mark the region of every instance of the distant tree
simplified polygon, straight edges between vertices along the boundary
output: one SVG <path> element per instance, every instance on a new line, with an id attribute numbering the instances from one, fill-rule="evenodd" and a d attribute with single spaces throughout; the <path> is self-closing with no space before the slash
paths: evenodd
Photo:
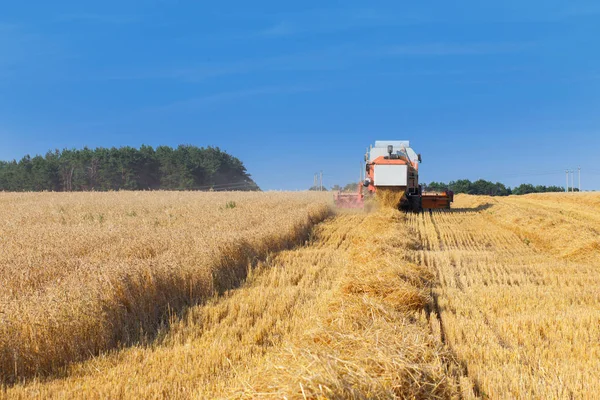
<path id="1" fill-rule="evenodd" d="M 470 187 L 470 193 L 473 194 L 483 195 L 498 196 L 506 196 L 512 193 L 511 192 L 510 189 L 503 184 L 499 182 L 493 183 L 492 182 L 480 179 L 472 183 Z"/>
<path id="2" fill-rule="evenodd" d="M 350 183 L 346 185 L 342 188 L 343 193 L 344 192 L 357 192 L 359 184 L 357 183 Z"/>
<path id="3" fill-rule="evenodd" d="M 556 186 L 549 186 L 546 188 L 546 192 L 564 192 L 565 190 L 565 188 L 564 187 Z M 575 191 L 579 191 L 579 189 L 577 188 L 575 188 Z"/>
<path id="4" fill-rule="evenodd" d="M 427 191 L 438 192 L 444 191 L 449 189 L 447 188 L 449 188 L 447 184 L 442 182 L 435 182 L 435 181 L 425 185 Z"/>
<path id="5" fill-rule="evenodd" d="M 559 192 L 565 192 L 564 188 L 557 186 L 546 186 L 540 185 L 534 186 L 531 184 L 521 184 L 513 190 L 513 194 L 521 195 L 525 194 L 534 193 Z M 575 191 L 579 191 L 576 188 Z"/>
<path id="6" fill-rule="evenodd" d="M 496 182 L 496 190 L 495 195 L 500 196 L 507 196 L 512 194 L 512 192 L 511 188 L 506 186 L 503 184 L 499 182 Z"/>
<path id="7" fill-rule="evenodd" d="M 15 177 L 20 187 L 20 191 L 28 191 L 32 190 L 32 176 L 33 164 L 30 156 L 26 155 L 18 162 L 16 171 L 15 172 L 16 176 Z"/>
<path id="8" fill-rule="evenodd" d="M 461 179 L 463 180 L 451 181 L 449 183 L 449 188 L 456 193 L 473 194 L 475 194 L 473 190 L 473 189 L 471 181 L 466 179 Z"/>
<path id="9" fill-rule="evenodd" d="M 0 190 L 11 191 L 22 191 L 23 189 L 19 180 L 19 166 L 15 160 L 9 162 L 0 162 Z"/>
<path id="10" fill-rule="evenodd" d="M 56 191 L 60 189 L 60 184 L 57 159 L 54 152 L 48 152 L 45 157 L 38 155 L 31 160 L 32 165 L 31 172 L 31 190 L 36 191 Z"/>
<path id="11" fill-rule="evenodd" d="M 531 184 L 521 184 L 513 189 L 513 194 L 520 195 L 522 195 L 532 193 L 536 193 L 537 191 L 536 187 Z"/>
<path id="12" fill-rule="evenodd" d="M 336 184 L 331 187 L 331 191 L 337 192 L 342 190 L 342 187 Z"/>

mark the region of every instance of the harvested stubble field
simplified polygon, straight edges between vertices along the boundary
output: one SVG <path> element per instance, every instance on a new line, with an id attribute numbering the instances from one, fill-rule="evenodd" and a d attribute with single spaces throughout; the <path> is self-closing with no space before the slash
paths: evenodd
<path id="1" fill-rule="evenodd" d="M 316 194 L 265 194 L 117 193 L 65 195 L 0 195 L 0 204 L 6 216 L 0 230 L 2 249 L 0 276 L 13 286 L 3 293 L 0 323 L 14 335 L 0 337 L 5 357 L 14 356 L 14 348 L 30 354 L 26 381 L 5 386 L 0 397 L 27 398 L 592 398 L 600 391 L 600 196 L 591 194 L 554 194 L 501 198 L 457 196 L 454 210 L 420 214 L 405 214 L 389 209 L 338 214 L 313 228 L 305 245 L 283 251 L 306 238 L 311 226 L 329 215 L 326 198 Z M 73 359 L 56 359 L 41 368 L 39 355 L 73 354 Z M 88 354 L 73 352 L 81 343 L 103 343 Z M 97 342 L 96 330 L 106 325 L 112 342 Z M 33 267 L 51 262 L 60 266 L 46 272 Z M 9 384 L 15 369 L 2 369 Z M 104 289 L 101 306 L 91 300 Z M 117 312 L 104 306 L 118 302 Z M 118 286 L 124 276 L 128 285 Z"/>
<path id="2" fill-rule="evenodd" d="M 600 387 L 600 194 L 540 194 L 502 198 L 458 196 L 454 211 L 410 216 L 409 225 L 419 236 L 424 248 L 412 254 L 412 260 L 435 271 L 439 284 L 432 290 L 442 325 L 433 328 L 462 365 L 458 379 L 464 397 L 542 399 L 599 398 Z"/>

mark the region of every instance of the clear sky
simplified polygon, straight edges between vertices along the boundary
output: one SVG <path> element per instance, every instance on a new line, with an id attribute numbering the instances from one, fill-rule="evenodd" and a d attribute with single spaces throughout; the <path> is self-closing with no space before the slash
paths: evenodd
<path id="1" fill-rule="evenodd" d="M 3 1 L 0 7 L 0 159 L 8 160 L 57 148 L 195 144 L 218 146 L 241 159 L 262 189 L 304 189 L 312 185 L 314 172 L 323 170 L 326 186 L 358 181 L 359 165 L 366 147 L 375 140 L 407 139 L 422 156 L 421 181 L 484 178 L 513 185 L 524 183 L 565 185 L 565 168 L 582 167 L 582 189 L 600 189 L 600 3 L 596 1 L 519 0 L 483 1 L 270 1 L 103 0 L 97 1 Z"/>

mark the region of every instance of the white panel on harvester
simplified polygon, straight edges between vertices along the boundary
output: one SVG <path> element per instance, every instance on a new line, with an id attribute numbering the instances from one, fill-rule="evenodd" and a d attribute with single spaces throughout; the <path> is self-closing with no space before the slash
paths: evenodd
<path id="1" fill-rule="evenodd" d="M 373 182 L 375 186 L 407 186 L 408 176 L 408 169 L 407 165 L 375 165 L 374 168 L 374 182 Z"/>

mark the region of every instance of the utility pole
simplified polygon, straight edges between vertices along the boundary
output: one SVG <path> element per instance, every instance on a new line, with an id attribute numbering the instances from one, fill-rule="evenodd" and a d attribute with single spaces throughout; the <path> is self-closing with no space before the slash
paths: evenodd
<path id="1" fill-rule="evenodd" d="M 574 172 L 573 170 L 569 171 L 571 172 L 571 191 L 573 194 L 574 190 Z"/>
<path id="2" fill-rule="evenodd" d="M 320 191 L 323 191 L 323 171 L 320 171 Z"/>
<path id="3" fill-rule="evenodd" d="M 566 181 L 565 192 L 568 192 L 569 182 L 569 173 L 568 169 L 564 172 L 566 172 Z"/>
<path id="4" fill-rule="evenodd" d="M 578 187 L 580 193 L 581 191 L 581 168 L 579 165 L 578 170 Z"/>

